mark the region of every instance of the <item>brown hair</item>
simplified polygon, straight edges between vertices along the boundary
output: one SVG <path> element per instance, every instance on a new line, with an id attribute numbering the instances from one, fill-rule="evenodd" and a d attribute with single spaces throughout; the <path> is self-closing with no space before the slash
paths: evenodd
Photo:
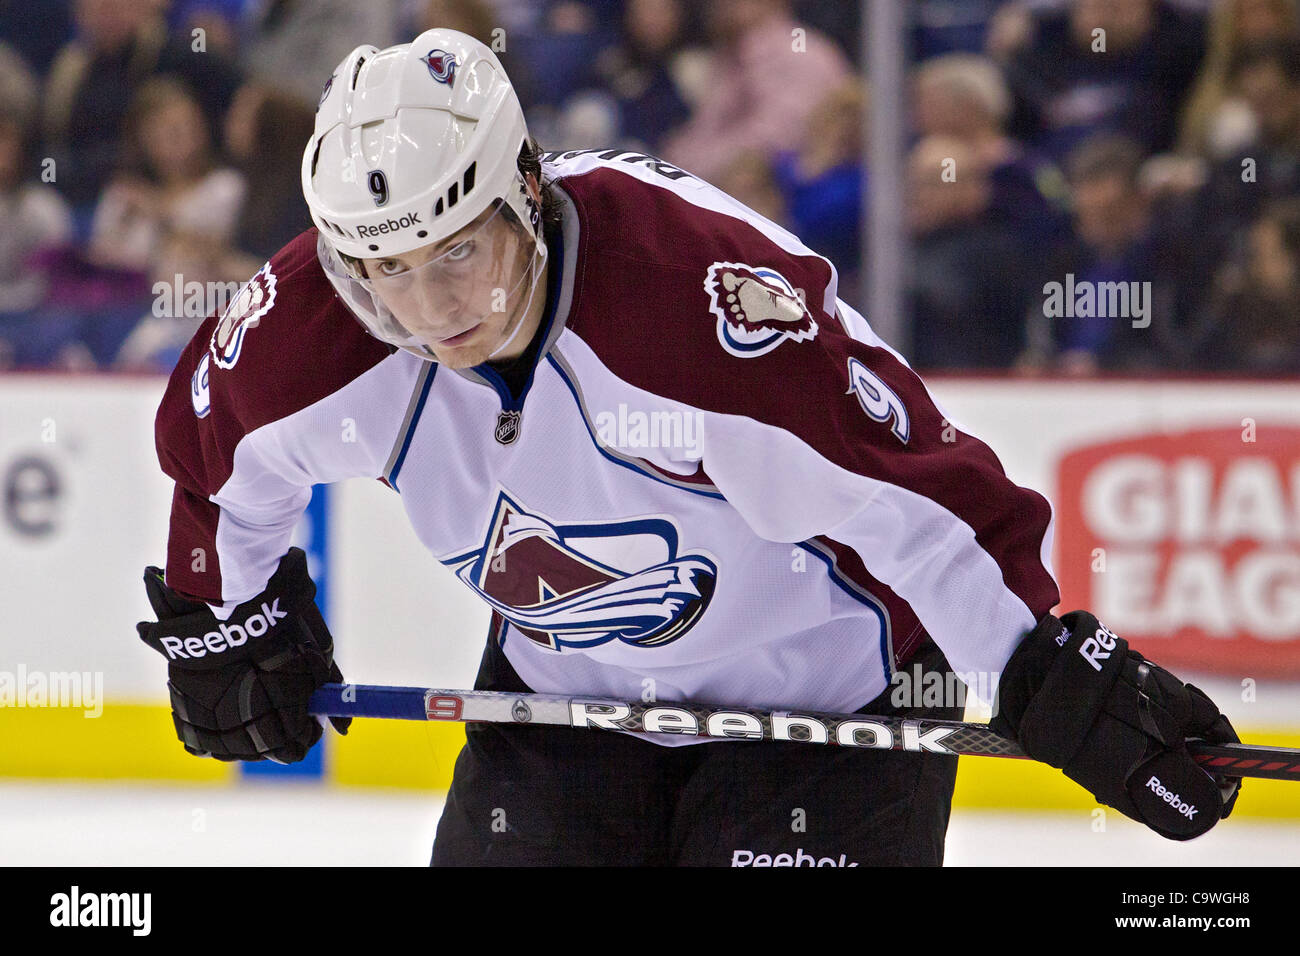
<path id="1" fill-rule="evenodd" d="M 1066 165 L 1067 178 L 1071 185 L 1112 177 L 1122 178 L 1127 185 L 1136 186 L 1144 159 L 1142 148 L 1134 140 L 1121 134 L 1099 133 L 1088 138 L 1067 156 Z"/>
<path id="2" fill-rule="evenodd" d="M 141 85 L 133 97 L 124 117 L 124 165 L 152 180 L 158 178 L 143 146 L 143 130 L 148 119 L 173 101 L 184 100 L 191 105 L 200 118 L 200 127 L 205 143 L 201 167 L 197 172 L 201 175 L 211 171 L 216 164 L 210 137 L 210 129 L 200 103 L 186 83 L 174 76 L 162 75 L 150 79 Z"/>
<path id="3" fill-rule="evenodd" d="M 542 201 L 541 218 L 544 228 L 557 227 L 562 220 L 562 211 L 563 201 L 557 197 L 551 185 L 543 179 L 541 162 L 544 151 L 534 138 L 529 137 L 518 158 L 518 168 L 520 173 L 524 175 L 532 174 L 539 183 Z"/>
<path id="4" fill-rule="evenodd" d="M 1300 198 L 1289 198 L 1276 201 L 1266 208 L 1259 220 L 1274 223 L 1278 226 L 1286 252 L 1300 264 Z"/>
<path id="5" fill-rule="evenodd" d="M 301 201 L 302 229 L 310 227 L 311 219 L 302 196 L 301 177 L 302 150 L 299 144 L 311 140 L 315 121 L 313 109 L 296 97 L 259 86 L 259 97 L 253 120 L 253 151 L 244 164 L 248 189 L 241 217 L 241 230 L 262 236 L 273 232 L 291 197 Z"/>

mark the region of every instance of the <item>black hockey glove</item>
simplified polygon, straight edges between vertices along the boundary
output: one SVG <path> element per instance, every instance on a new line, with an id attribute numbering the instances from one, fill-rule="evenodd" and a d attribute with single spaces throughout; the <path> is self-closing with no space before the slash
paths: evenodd
<path id="1" fill-rule="evenodd" d="M 1214 776 L 1201 768 L 1189 754 L 1186 742 L 1199 739 L 1212 743 L 1240 742 L 1228 720 L 1203 692 L 1142 657 L 1089 613 L 1077 610 L 1058 619 L 1047 614 L 1012 655 L 999 682 L 997 711 L 989 726 L 996 732 L 1019 742 L 1028 755 L 1059 769 L 1105 803 L 1169 839 L 1186 840 L 1202 835 L 1229 815 L 1239 793 L 1240 779 Z"/>
<path id="2" fill-rule="evenodd" d="M 146 591 L 159 622 L 141 622 L 136 626 L 141 639 L 168 659 L 169 687 L 176 733 L 188 752 L 225 761 L 269 759 L 283 764 L 302 760 L 322 735 L 322 725 L 307 711 L 312 691 L 328 681 L 343 682 L 342 674 L 333 660 L 333 640 L 314 601 L 316 589 L 307 571 L 306 556 L 301 548 L 290 548 L 262 593 L 237 607 L 226 621 L 219 621 L 206 603 L 191 601 L 166 586 L 162 570 L 153 566 L 145 570 Z M 345 735 L 351 718 L 329 718 L 337 730 Z"/>

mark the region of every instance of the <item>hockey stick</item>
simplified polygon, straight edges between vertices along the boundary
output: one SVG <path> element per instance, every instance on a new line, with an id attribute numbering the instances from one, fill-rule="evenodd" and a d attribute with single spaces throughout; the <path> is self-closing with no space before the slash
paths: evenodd
<path id="1" fill-rule="evenodd" d="M 944 754 L 1026 758 L 1021 748 L 980 723 L 801 711 L 776 711 L 667 702 L 647 702 L 503 692 L 341 684 L 326 684 L 311 696 L 311 713 L 321 717 L 332 716 L 541 725 L 742 739 L 787 741 Z M 1195 742 L 1188 746 L 1196 760 L 1216 774 L 1300 781 L 1300 749 L 1240 744 L 1213 745 Z"/>

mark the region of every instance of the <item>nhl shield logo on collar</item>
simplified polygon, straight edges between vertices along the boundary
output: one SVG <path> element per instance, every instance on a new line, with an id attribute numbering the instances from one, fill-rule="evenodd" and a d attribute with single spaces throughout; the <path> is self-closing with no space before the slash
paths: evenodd
<path id="1" fill-rule="evenodd" d="M 501 411 L 498 417 L 495 429 L 495 440 L 501 444 L 512 444 L 517 438 L 519 433 L 521 412 L 517 411 Z"/>

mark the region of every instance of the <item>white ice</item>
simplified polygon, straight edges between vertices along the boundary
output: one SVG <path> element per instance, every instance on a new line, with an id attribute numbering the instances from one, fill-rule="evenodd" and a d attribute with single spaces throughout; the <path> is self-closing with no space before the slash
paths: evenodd
<path id="1" fill-rule="evenodd" d="M 329 866 L 424 866 L 427 862 L 442 803 L 441 796 L 424 793 L 349 789 L 270 782 L 245 783 L 224 788 L 127 784 L 37 783 L 12 781 L 0 784 L 0 865 Z M 1229 819 L 1203 838 L 1183 844 L 1166 841 L 1114 813 L 1110 815 L 1104 832 L 1095 832 L 1090 814 L 998 813 L 956 810 L 947 842 L 947 865 L 1211 866 L 1228 865 L 1292 865 L 1300 855 L 1300 823 Z"/>

